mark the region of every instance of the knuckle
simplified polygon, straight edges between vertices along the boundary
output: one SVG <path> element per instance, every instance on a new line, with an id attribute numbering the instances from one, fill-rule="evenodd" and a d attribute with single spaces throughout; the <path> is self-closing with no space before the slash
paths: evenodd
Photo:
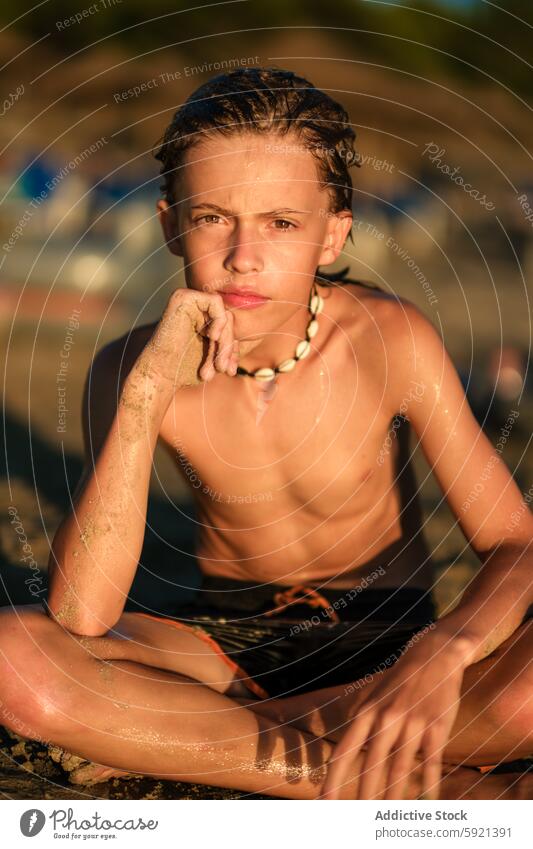
<path id="1" fill-rule="evenodd" d="M 401 757 L 403 758 L 398 758 L 396 763 L 393 764 L 390 770 L 390 774 L 389 775 L 392 784 L 392 779 L 395 779 L 399 776 L 403 775 L 406 771 L 408 766 L 411 762 L 410 759 L 405 756 Z"/>
<path id="2" fill-rule="evenodd" d="M 440 758 L 446 743 L 446 739 L 440 735 L 436 736 L 434 733 L 433 735 L 426 735 L 421 747 L 427 756 Z"/>
<path id="3" fill-rule="evenodd" d="M 385 725 L 397 722 L 404 717 L 404 711 L 396 707 L 388 707 L 383 710 L 381 717 L 381 723 Z"/>
<path id="4" fill-rule="evenodd" d="M 414 769 L 414 756 L 412 752 L 407 751 L 403 751 L 397 755 L 391 768 L 391 771 L 402 772 L 406 769 L 409 764 L 412 764 Z"/>
<path id="5" fill-rule="evenodd" d="M 181 301 L 184 297 L 184 292 L 190 291 L 180 287 L 174 290 L 171 294 L 169 298 L 169 303 L 172 304 Z"/>
<path id="6" fill-rule="evenodd" d="M 440 719 L 433 722 L 426 732 L 426 739 L 434 744 L 444 740 L 447 735 L 448 729 L 448 723 L 444 720 Z"/>

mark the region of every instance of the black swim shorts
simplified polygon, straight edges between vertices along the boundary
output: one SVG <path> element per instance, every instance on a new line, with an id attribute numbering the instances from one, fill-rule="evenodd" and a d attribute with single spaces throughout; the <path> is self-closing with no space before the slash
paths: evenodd
<path id="1" fill-rule="evenodd" d="M 436 612 L 431 590 L 404 587 L 400 588 L 331 589 L 323 585 L 320 589 L 301 584 L 290 587 L 270 583 L 258 585 L 226 578 L 204 576 L 202 585 L 193 601 L 162 620 L 182 629 L 192 630 L 220 655 L 252 693 L 259 698 L 284 697 L 356 681 L 393 665 L 411 639 L 416 642 L 424 631 L 434 627 Z M 163 619 L 140 613 L 149 618 Z"/>

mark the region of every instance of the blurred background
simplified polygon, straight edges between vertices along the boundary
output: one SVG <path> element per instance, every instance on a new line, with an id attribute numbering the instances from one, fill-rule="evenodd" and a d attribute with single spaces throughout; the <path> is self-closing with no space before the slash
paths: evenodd
<path id="1" fill-rule="evenodd" d="M 14 504 L 38 566 L 45 572 L 50 543 L 80 474 L 82 445 L 80 411 L 83 382 L 94 353 L 110 340 L 159 316 L 172 289 L 184 283 L 181 266 L 165 249 L 154 211 L 161 181 L 153 152 L 175 110 L 194 89 L 216 73 L 236 67 L 270 65 L 292 69 L 344 103 L 354 125 L 363 168 L 353 169 L 355 232 L 338 267 L 415 302 L 437 326 L 460 373 L 474 411 L 495 445 L 506 430 L 502 453 L 524 494 L 532 483 L 530 347 L 530 283 L 533 260 L 532 105 L 530 51 L 533 15 L 527 2 L 392 2 L 373 0 L 269 0 L 231 0 L 214 4 L 129 0 L 46 0 L 38 5 L 3 0 L 0 39 L 2 74 L 0 194 L 0 332 L 2 337 L 4 438 L 1 524 L 1 603 L 30 603 L 20 541 L 6 509 Z M 169 593 L 169 579 L 185 597 L 198 582 L 189 554 L 194 518 L 181 480 L 158 449 L 155 460 L 145 546 L 130 605 Z M 441 611 L 454 602 L 477 565 L 419 451 L 415 462 L 427 518 L 426 533 L 440 570 L 436 590 Z M 66 412 L 58 425 L 58 386 L 64 390 Z M 64 346 L 68 346 L 68 368 L 59 374 Z"/>

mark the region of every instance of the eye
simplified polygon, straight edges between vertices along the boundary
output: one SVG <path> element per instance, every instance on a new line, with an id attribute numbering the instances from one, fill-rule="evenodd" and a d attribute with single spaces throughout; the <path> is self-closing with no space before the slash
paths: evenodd
<path id="1" fill-rule="evenodd" d="M 206 214 L 201 216 L 194 220 L 195 225 L 203 222 L 209 224 L 216 223 L 220 220 L 220 216 L 215 214 Z"/>
<path id="2" fill-rule="evenodd" d="M 285 225 L 283 226 L 277 226 L 274 228 L 279 230 L 286 231 L 292 228 L 296 228 L 295 224 L 285 219 L 276 219 L 274 222 L 275 225 Z"/>

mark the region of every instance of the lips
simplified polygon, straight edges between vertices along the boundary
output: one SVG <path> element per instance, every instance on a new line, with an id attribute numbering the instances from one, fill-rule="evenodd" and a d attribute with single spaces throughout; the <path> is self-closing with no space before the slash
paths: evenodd
<path id="1" fill-rule="evenodd" d="M 237 290 L 235 291 L 221 291 L 220 293 L 226 305 L 230 307 L 245 309 L 249 309 L 258 307 L 268 302 L 270 299 L 248 290 Z"/>

